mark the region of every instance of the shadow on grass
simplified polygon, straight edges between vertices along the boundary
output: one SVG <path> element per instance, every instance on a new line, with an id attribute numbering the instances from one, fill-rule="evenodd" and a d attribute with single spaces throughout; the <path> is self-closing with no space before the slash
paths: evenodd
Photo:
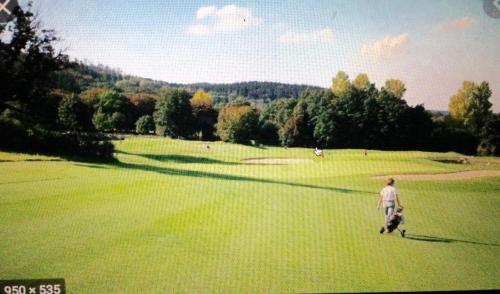
<path id="1" fill-rule="evenodd" d="M 267 150 L 269 148 L 263 145 L 245 145 L 251 147 L 252 147 L 263 150 Z"/>
<path id="2" fill-rule="evenodd" d="M 342 193 L 352 193 L 375 194 L 377 193 L 367 191 L 333 187 L 328 187 L 297 183 L 275 180 L 233 175 L 200 171 L 171 168 L 154 166 L 142 164 L 138 164 L 119 162 L 114 164 L 114 166 L 122 168 L 139 170 L 153 172 L 166 175 L 181 176 L 200 178 L 218 179 L 222 180 L 242 182 L 255 183 L 274 184 L 285 185 L 295 187 L 307 188 L 331 191 Z"/>
<path id="3" fill-rule="evenodd" d="M 117 150 L 115 153 L 118 153 L 130 155 L 143 157 L 145 158 L 163 162 L 170 162 L 188 164 L 186 163 L 207 164 L 213 164 L 234 165 L 238 165 L 241 163 L 230 162 L 204 157 L 192 156 L 188 155 L 168 154 L 151 154 L 131 153 Z"/>
<path id="4" fill-rule="evenodd" d="M 472 241 L 465 240 L 455 239 L 440 237 L 424 235 L 410 234 L 406 234 L 406 239 L 410 239 L 411 240 L 427 242 L 442 243 L 462 243 L 480 245 L 496 246 L 500 246 L 499 244 L 492 243 L 488 243 Z"/>
<path id="5" fill-rule="evenodd" d="M 239 163 L 229 162 L 214 159 L 203 157 L 192 156 L 186 155 L 173 155 L 175 154 L 167 155 L 144 154 L 136 154 L 136 155 L 155 160 L 164 162 L 167 161 L 178 163 L 190 163 L 213 164 L 235 165 L 239 165 Z"/>
<path id="6" fill-rule="evenodd" d="M 75 163 L 76 166 L 87 167 L 91 168 L 104 169 L 109 169 L 109 167 L 105 165 L 92 164 L 88 163 Z"/>
<path id="7" fill-rule="evenodd" d="M 64 160 L 59 158 L 47 159 L 33 159 L 27 158 L 29 159 L 15 160 L 0 160 L 0 164 L 2 162 L 51 162 L 62 161 Z"/>

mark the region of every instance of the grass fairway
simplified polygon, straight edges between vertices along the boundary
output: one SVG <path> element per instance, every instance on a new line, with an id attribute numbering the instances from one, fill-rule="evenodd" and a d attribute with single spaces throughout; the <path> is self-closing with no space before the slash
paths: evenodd
<path id="1" fill-rule="evenodd" d="M 403 239 L 397 233 L 380 235 L 378 231 L 383 221 L 382 213 L 376 209 L 376 200 L 384 182 L 369 177 L 389 174 L 450 172 L 469 169 L 500 169 L 499 159 L 474 159 L 470 165 L 436 162 L 430 158 L 458 157 L 453 153 L 395 152 L 372 151 L 365 157 L 362 150 L 326 150 L 324 158 L 314 157 L 311 149 L 260 148 L 222 143 L 210 143 L 211 149 L 204 148 L 205 143 L 142 137 L 132 137 L 116 143 L 118 164 L 92 164 L 58 160 L 47 157 L 0 152 L 0 279 L 46 278 L 63 277 L 70 293 L 223 292 L 321 292 L 344 291 L 438 290 L 500 288 L 500 176 L 456 181 L 396 181 L 402 201 L 406 208 L 408 238 Z M 242 158 L 282 157 L 313 160 L 302 164 L 279 165 L 242 164 Z"/>

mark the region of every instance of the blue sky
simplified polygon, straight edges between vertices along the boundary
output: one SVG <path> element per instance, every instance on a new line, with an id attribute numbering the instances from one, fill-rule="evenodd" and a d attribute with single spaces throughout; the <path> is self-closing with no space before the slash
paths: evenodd
<path id="1" fill-rule="evenodd" d="M 488 81 L 494 93 L 492 99 L 495 111 L 500 111 L 500 20 L 488 17 L 483 10 L 482 0 L 417 1 L 193 1 L 53 0 L 36 0 L 36 8 L 45 27 L 54 28 L 64 40 L 59 46 L 68 48 L 67 53 L 72 57 L 119 68 L 126 73 L 172 82 L 228 82 L 258 80 L 317 85 L 327 87 L 338 70 L 344 70 L 353 78 L 359 73 L 365 73 L 380 87 L 389 77 L 403 80 L 408 88 L 404 98 L 412 105 L 423 103 L 428 109 L 447 109 L 449 97 L 457 91 L 463 80 Z"/>

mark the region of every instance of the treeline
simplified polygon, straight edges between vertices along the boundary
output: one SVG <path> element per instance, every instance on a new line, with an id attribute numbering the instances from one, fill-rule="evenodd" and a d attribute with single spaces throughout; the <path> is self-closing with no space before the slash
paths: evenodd
<path id="1" fill-rule="evenodd" d="M 59 106 L 59 124 L 69 130 L 115 132 L 132 132 L 142 134 L 156 134 L 175 138 L 213 140 L 220 140 L 237 143 L 330 148 L 363 148 L 393 150 L 411 150 L 456 151 L 468 154 L 499 155 L 499 116 L 492 113 L 490 100 L 491 92 L 486 81 L 478 85 L 468 82 L 464 82 L 464 88 L 451 98 L 449 115 L 429 113 L 422 105 L 409 106 L 403 98 L 405 86 L 401 80 L 390 79 L 380 89 L 370 82 L 366 74 L 359 74 L 352 82 L 344 72 L 339 72 L 332 82 L 332 88 L 324 90 L 307 90 L 301 93 L 298 98 L 282 98 L 274 100 L 263 109 L 256 108 L 256 104 L 241 97 L 219 108 L 215 105 L 213 95 L 200 89 L 194 93 L 187 89 L 177 88 L 166 88 L 159 95 L 140 93 L 128 96 L 116 89 L 91 88 L 77 95 L 64 96 Z"/>

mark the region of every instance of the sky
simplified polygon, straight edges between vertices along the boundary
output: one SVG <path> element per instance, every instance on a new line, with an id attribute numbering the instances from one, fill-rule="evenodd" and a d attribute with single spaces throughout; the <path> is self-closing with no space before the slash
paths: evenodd
<path id="1" fill-rule="evenodd" d="M 481 0 L 425 0 L 335 1 L 230 1 L 94 0 L 37 0 L 35 8 L 44 27 L 53 28 L 63 40 L 58 44 L 72 57 L 121 69 L 125 73 L 169 82 L 184 83 L 202 82 L 225 83 L 244 81 L 268 81 L 304 84 L 329 87 L 333 76 L 341 69 L 353 79 L 360 73 L 366 73 L 379 88 L 390 78 L 402 79 L 407 89 L 404 98 L 410 105 L 423 104 L 427 109 L 447 110 L 450 97 L 457 92 L 464 80 L 479 82 L 488 81 L 493 92 L 492 99 L 494 111 L 500 112 L 500 20 L 487 16 Z"/>

